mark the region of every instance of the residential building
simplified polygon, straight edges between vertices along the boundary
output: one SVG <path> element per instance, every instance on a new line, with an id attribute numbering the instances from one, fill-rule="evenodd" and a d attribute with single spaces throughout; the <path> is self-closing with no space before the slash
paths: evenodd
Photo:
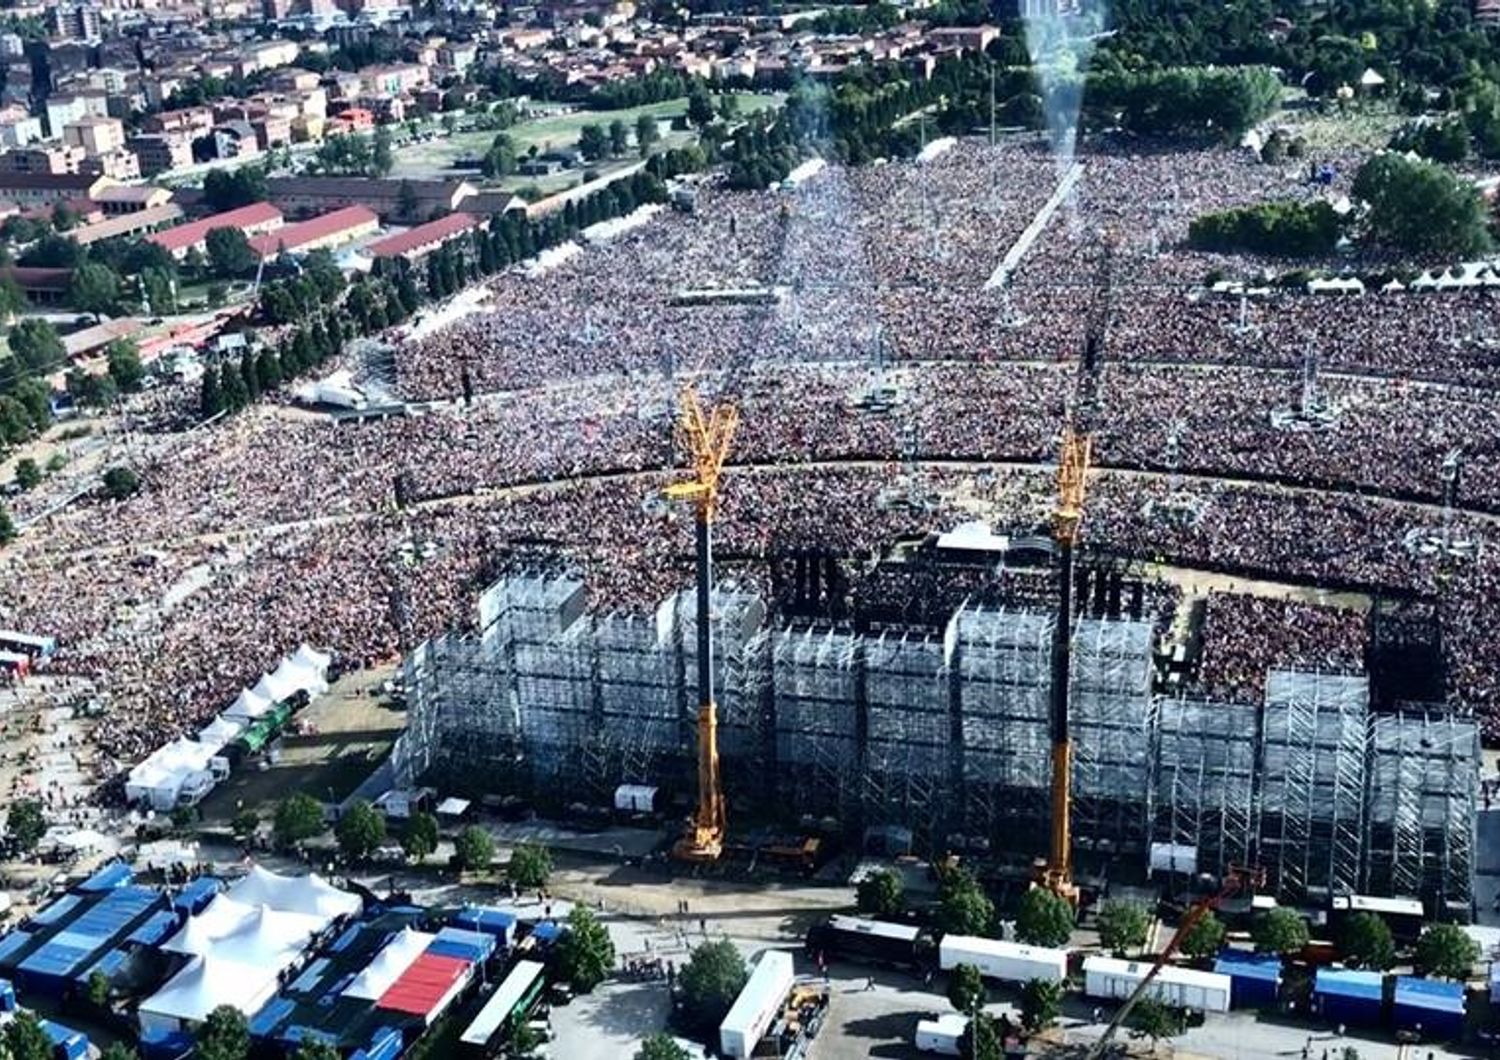
<path id="1" fill-rule="evenodd" d="M 24 206 L 42 205 L 83 198 L 92 199 L 104 189 L 116 183 L 112 179 L 95 175 L 12 172 L 0 172 L 0 201 L 8 201 Z M 0 155 L 0 160 L 8 156 Z"/>
<path id="2" fill-rule="evenodd" d="M 47 129 L 49 137 L 60 138 L 63 130 L 68 124 L 81 120 L 90 114 L 86 97 L 80 96 L 52 95 L 47 98 L 45 109 Z"/>
<path id="3" fill-rule="evenodd" d="M 0 146 L 9 147 L 23 147 L 42 139 L 44 135 L 41 118 L 27 114 L 22 108 L 8 108 L 5 114 L 0 117 Z"/>
<path id="4" fill-rule="evenodd" d="M 68 235 L 80 245 L 85 246 L 115 238 L 140 235 L 178 224 L 184 216 L 183 208 L 174 203 L 169 202 L 128 213 L 121 214 L 71 230 Z"/>
<path id="5" fill-rule="evenodd" d="M 344 206 L 367 205 L 385 219 L 411 222 L 453 211 L 477 192 L 475 186 L 463 180 L 408 180 L 341 177 L 282 177 L 268 179 L 267 186 L 269 200 L 290 215 L 305 216 Z"/>
<path id="6" fill-rule="evenodd" d="M 40 142 L 27 147 L 9 150 L 0 155 L 0 171 L 12 173 L 47 174 L 53 175 L 78 174 L 85 154 L 82 148 L 53 142 Z"/>
<path id="7" fill-rule="evenodd" d="M 397 64 L 393 65 L 372 67 L 359 72 L 361 92 L 377 95 L 398 95 L 410 92 L 427 84 L 429 74 L 427 68 L 417 64 Z"/>
<path id="8" fill-rule="evenodd" d="M 123 181 L 139 179 L 141 175 L 139 160 L 133 152 L 122 147 L 109 153 L 92 158 L 86 157 L 79 162 L 79 172 L 87 174 L 99 174 Z"/>
<path id="9" fill-rule="evenodd" d="M 299 52 L 299 48 L 296 42 L 284 40 L 272 40 L 249 45 L 244 48 L 237 64 L 237 72 L 244 77 L 260 71 L 289 65 L 295 61 Z"/>
<path id="10" fill-rule="evenodd" d="M 64 144 L 81 148 L 87 157 L 96 158 L 124 149 L 126 137 L 123 123 L 115 118 L 85 117 L 63 126 Z"/>
<path id="11" fill-rule="evenodd" d="M 373 258 L 402 258 L 412 262 L 418 261 L 448 243 L 464 237 L 482 224 L 479 219 L 467 213 L 457 212 L 371 243 L 364 249 Z"/>
<path id="12" fill-rule="evenodd" d="M 1500 24 L 1500 0 L 1474 0 L 1473 9 L 1473 17 L 1475 21 L 1491 25 Z"/>
<path id="13" fill-rule="evenodd" d="M 49 33 L 52 37 L 64 40 L 97 40 L 101 37 L 99 13 L 96 7 L 85 4 L 66 5 L 58 4 L 47 9 Z"/>
<path id="14" fill-rule="evenodd" d="M 258 145 L 262 151 L 292 143 L 292 119 L 288 116 L 269 113 L 262 117 L 254 119 L 250 123 L 256 134 Z"/>
<path id="15" fill-rule="evenodd" d="M 135 213 L 164 206 L 173 200 L 173 192 L 169 189 L 148 185 L 120 185 L 106 188 L 94 200 L 107 216 Z"/>
<path id="16" fill-rule="evenodd" d="M 280 210 L 268 203 L 256 203 L 161 231 L 147 237 L 147 241 L 154 243 L 171 253 L 174 258 L 181 260 L 192 250 L 205 251 L 207 233 L 218 228 L 237 228 L 252 237 L 277 229 L 283 225 L 283 216 Z"/>
<path id="17" fill-rule="evenodd" d="M 149 134 L 133 137 L 127 141 L 127 149 L 136 155 L 142 175 L 150 176 L 191 164 L 193 160 L 191 142 L 186 136 L 178 134 Z"/>
<path id="18" fill-rule="evenodd" d="M 203 106 L 161 112 L 146 116 L 141 123 L 142 128 L 146 133 L 175 134 L 183 135 L 192 139 L 209 134 L 213 128 L 215 120 L 212 108 Z"/>
<path id="19" fill-rule="evenodd" d="M 255 130 L 249 123 L 242 120 L 237 120 L 215 125 L 212 134 L 215 157 L 221 159 L 244 157 L 252 157 L 260 153 L 259 140 Z"/>
<path id="20" fill-rule="evenodd" d="M 267 258 L 283 253 L 306 253 L 319 249 L 333 249 L 374 234 L 380 227 L 379 217 L 368 207 L 360 205 L 346 207 L 297 223 L 281 227 L 251 240 L 251 246 L 258 257 Z"/>

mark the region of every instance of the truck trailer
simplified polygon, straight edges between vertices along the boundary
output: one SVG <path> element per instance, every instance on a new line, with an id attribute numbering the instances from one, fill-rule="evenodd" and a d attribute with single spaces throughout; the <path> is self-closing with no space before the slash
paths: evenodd
<path id="1" fill-rule="evenodd" d="M 1167 965 L 1162 968 L 1151 981 L 1146 995 L 1166 1005 L 1202 1012 L 1227 1012 L 1231 1007 L 1232 984 L 1230 976 Z M 1151 968 L 1151 962 L 1124 960 L 1091 955 L 1084 961 L 1085 993 L 1091 997 L 1122 1001 L 1128 998 Z"/>
<path id="2" fill-rule="evenodd" d="M 780 1013 L 794 982 L 793 961 L 791 955 L 783 951 L 767 950 L 760 954 L 746 983 L 720 1026 L 720 1050 L 724 1056 L 740 1060 L 751 1057 L 757 1045 Z"/>
<path id="3" fill-rule="evenodd" d="M 980 937 L 949 934 L 943 937 L 939 947 L 939 967 L 948 972 L 961 964 L 973 965 L 986 977 L 1006 982 L 1023 983 L 1034 978 L 1059 983 L 1067 978 L 1068 954 L 1065 950 L 1029 946 L 1017 943 Z"/>

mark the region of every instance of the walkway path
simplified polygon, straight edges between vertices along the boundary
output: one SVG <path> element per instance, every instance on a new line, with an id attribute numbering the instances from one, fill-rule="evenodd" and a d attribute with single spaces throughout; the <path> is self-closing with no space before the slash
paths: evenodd
<path id="1" fill-rule="evenodd" d="M 985 289 L 1005 286 L 1011 273 L 1046 227 L 1055 213 L 1067 199 L 1082 176 L 1085 168 L 1081 162 L 1074 161 L 1066 169 L 1053 193 L 1007 253 L 995 271 L 984 285 Z"/>

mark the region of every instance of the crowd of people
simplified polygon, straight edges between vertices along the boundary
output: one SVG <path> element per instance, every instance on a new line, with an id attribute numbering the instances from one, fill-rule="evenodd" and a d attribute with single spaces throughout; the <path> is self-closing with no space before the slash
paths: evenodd
<path id="1" fill-rule="evenodd" d="M 476 594 L 500 557 L 522 550 L 561 551 L 587 575 L 596 606 L 644 613 L 687 580 L 692 551 L 686 515 L 660 500 L 681 451 L 672 440 L 678 388 L 687 380 L 741 408 L 717 543 L 725 578 L 765 579 L 758 559 L 787 548 L 814 547 L 867 555 L 895 538 L 980 516 L 1007 530 L 1044 526 L 1052 503 L 1058 436 L 1076 381 L 1075 359 L 1090 308 L 1085 217 L 1130 230 L 1118 268 L 1141 268 L 1149 283 L 1120 282 L 1110 319 L 1086 543 L 1172 564 L 1438 598 L 1452 695 L 1484 714 L 1500 717 L 1500 610 L 1476 605 L 1500 590 L 1500 555 L 1492 547 L 1465 561 L 1414 557 L 1403 539 L 1444 519 L 1473 539 L 1495 538 L 1500 499 L 1495 357 L 1485 344 L 1495 312 L 1486 294 L 1315 297 L 1282 292 L 1241 303 L 1194 288 L 1208 262 L 1177 245 L 1192 213 L 1272 193 L 1321 195 L 1291 169 L 1260 165 L 1228 151 L 1085 158 L 1089 175 L 1003 291 L 983 284 L 1056 185 L 1057 167 L 1028 144 L 961 143 L 927 162 L 824 171 L 794 192 L 700 192 L 693 213 L 672 211 L 543 272 L 512 271 L 491 282 L 490 306 L 395 349 L 399 386 L 417 403 L 407 415 L 338 423 L 267 404 L 195 433 L 138 442 L 144 490 L 124 502 L 84 501 L 49 517 L 0 555 L 9 591 L 0 602 L 0 624 L 57 635 L 60 669 L 99 676 L 111 700 L 99 747 L 122 768 L 222 709 L 238 690 L 302 642 L 333 651 L 346 669 L 392 658 L 430 634 L 472 622 Z M 1253 697 L 1265 665 L 1358 665 L 1362 627 L 1346 613 L 1235 596 L 1211 598 L 1203 663 L 1204 694 Z M 704 305 L 684 292 L 776 290 L 770 304 Z M 1443 457 L 1464 450 L 1453 514 L 1444 516 Z M 1130 204 L 1164 203 L 1149 225 L 1134 225 Z M 1310 387 L 1302 370 L 1310 348 L 1322 369 Z M 460 398 L 466 373 L 477 395 Z"/>

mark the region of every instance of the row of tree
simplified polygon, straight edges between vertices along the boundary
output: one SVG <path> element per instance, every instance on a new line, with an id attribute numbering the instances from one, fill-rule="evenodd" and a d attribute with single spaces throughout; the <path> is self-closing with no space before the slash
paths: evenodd
<path id="1" fill-rule="evenodd" d="M 1189 243 L 1197 249 L 1214 252 L 1245 252 L 1281 256 L 1320 256 L 1332 253 L 1343 230 L 1342 219 L 1327 201 L 1319 199 L 1311 202 L 1272 202 L 1232 208 L 1203 215 L 1193 220 L 1189 227 Z"/>

